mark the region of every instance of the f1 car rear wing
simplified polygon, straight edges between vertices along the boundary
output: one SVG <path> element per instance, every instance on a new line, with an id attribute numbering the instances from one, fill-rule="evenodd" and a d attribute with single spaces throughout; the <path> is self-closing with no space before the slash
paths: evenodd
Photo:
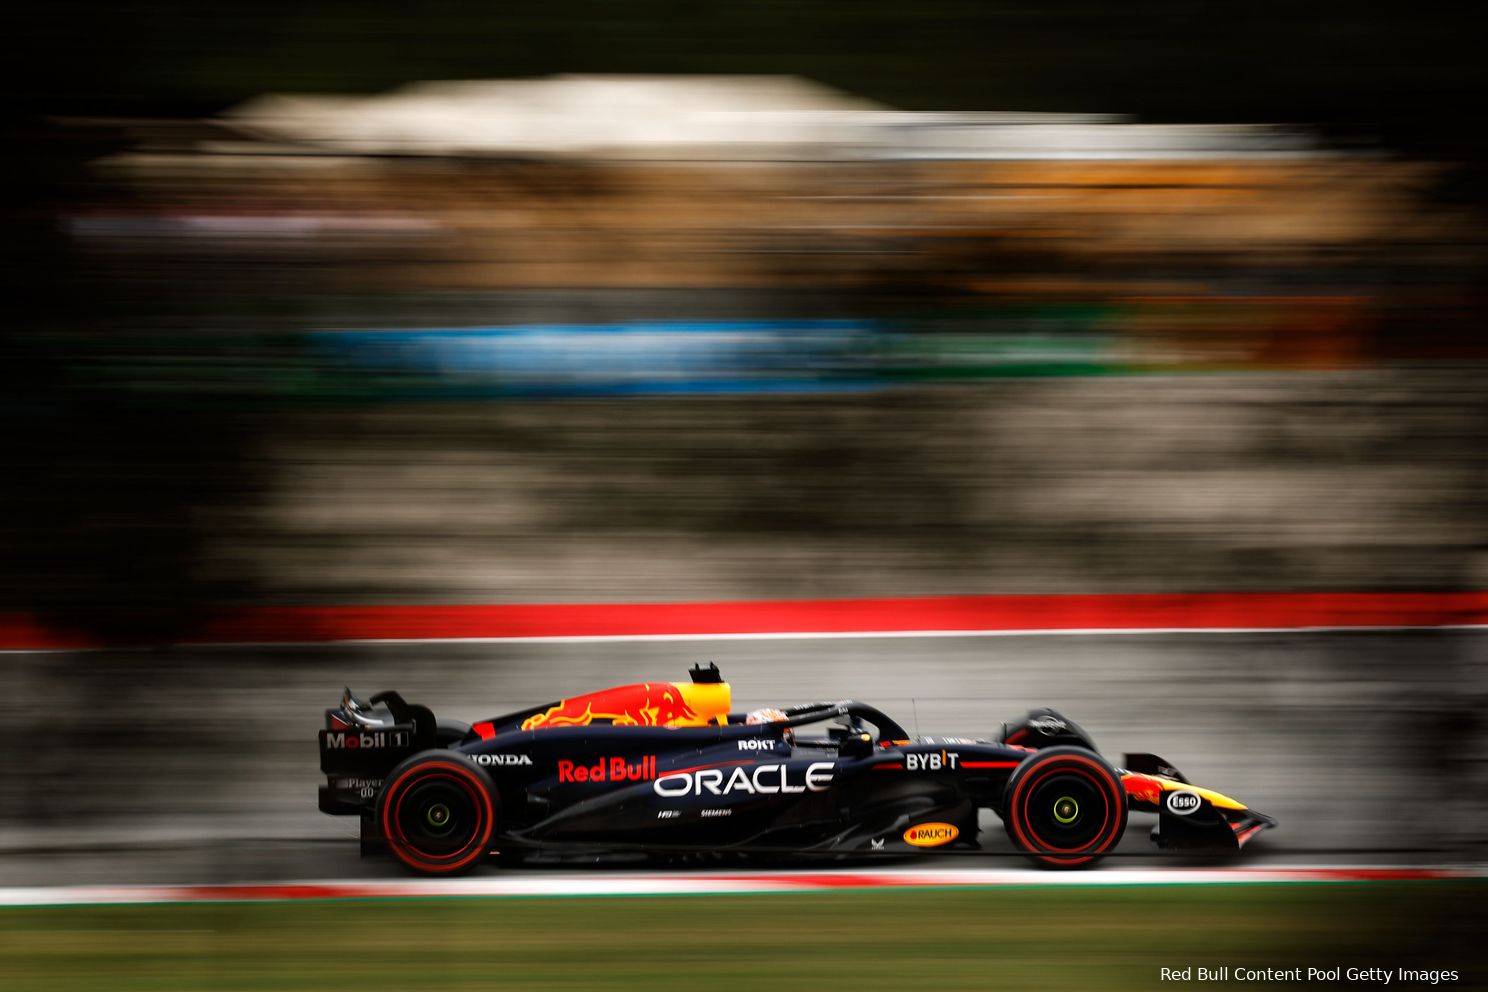
<path id="1" fill-rule="evenodd" d="M 396 691 L 381 692 L 372 696 L 370 701 L 363 701 L 348 688 L 344 692 L 340 706 L 325 710 L 325 728 L 319 732 L 321 768 L 326 774 L 348 774 L 364 776 L 382 776 L 408 754 L 436 746 L 436 720 L 430 708 L 406 702 Z"/>

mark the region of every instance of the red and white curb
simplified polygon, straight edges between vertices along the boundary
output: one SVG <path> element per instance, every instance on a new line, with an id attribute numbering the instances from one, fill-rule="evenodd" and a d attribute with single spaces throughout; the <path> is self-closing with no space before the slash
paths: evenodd
<path id="1" fill-rule="evenodd" d="M 433 898 L 684 896 L 814 893 L 871 889 L 1030 887 L 1082 887 L 1438 881 L 1486 878 L 1488 867 L 1340 867 L 1252 869 L 1117 869 L 1073 873 L 994 869 L 864 871 L 860 870 L 745 873 L 565 874 L 561 875 L 357 882 L 315 881 L 212 885 L 159 886 L 153 885 L 33 887 L 0 888 L 0 907 Z"/>

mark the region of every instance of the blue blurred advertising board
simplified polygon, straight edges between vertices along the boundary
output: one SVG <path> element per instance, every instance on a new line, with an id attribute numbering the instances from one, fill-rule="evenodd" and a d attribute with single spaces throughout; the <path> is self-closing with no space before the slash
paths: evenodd
<path id="1" fill-rule="evenodd" d="M 565 324 L 399 330 L 328 331 L 315 335 L 314 350 L 329 363 L 379 380 L 393 392 L 506 396 L 782 392 L 872 388 L 876 383 L 872 355 L 875 330 L 870 322 L 849 320 L 637 322 L 587 325 Z"/>

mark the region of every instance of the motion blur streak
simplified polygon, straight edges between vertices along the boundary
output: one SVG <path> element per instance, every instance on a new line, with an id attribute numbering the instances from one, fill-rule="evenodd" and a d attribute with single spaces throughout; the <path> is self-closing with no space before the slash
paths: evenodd
<path id="1" fill-rule="evenodd" d="M 259 95 L 194 115 L 49 116 L 24 146 L 59 178 L 23 212 L 32 247 L 13 272 L 47 274 L 20 287 L 5 407 L 26 423 L 3 440 L 12 479 L 0 609 L 69 643 L 207 641 L 223 608 L 349 604 L 626 602 L 1023 593 L 1458 591 L 1486 588 L 1482 360 L 1479 213 L 1459 206 L 1462 170 L 1425 153 L 1397 154 L 1294 124 L 1161 123 L 1099 112 L 911 111 L 797 75 L 627 75 L 413 83 L 368 95 Z"/>
<path id="2" fill-rule="evenodd" d="M 1028 886 L 1031 878 L 1026 871 L 987 869 L 890 869 L 873 871 L 766 871 L 749 873 L 673 872 L 662 874 L 589 872 L 577 877 L 550 872 L 544 877 L 498 877 L 458 880 L 385 881 L 372 883 L 273 883 L 238 885 L 0 888 L 0 907 L 24 906 L 327 900 L 394 898 L 669 895 L 731 895 L 750 893 L 894 888 Z M 1099 873 L 1044 875 L 1042 883 L 1075 886 L 1208 885 L 1385 881 L 1440 881 L 1483 878 L 1482 871 L 1455 869 L 1332 868 L 1111 870 Z"/>
<path id="3" fill-rule="evenodd" d="M 1488 623 L 1488 592 L 1456 593 L 1238 593 L 1058 595 L 1016 595 L 660 604 L 466 605 L 327 607 L 259 607 L 219 613 L 191 636 L 194 644 L 258 644 L 396 640 L 605 640 L 819 635 L 880 636 L 888 633 L 965 635 L 977 632 L 1086 632 L 1188 630 L 1257 630 L 1483 626 Z M 107 646 L 64 632 L 47 631 L 25 617 L 0 618 L 0 650 L 52 650 Z"/>
<path id="4" fill-rule="evenodd" d="M 852 695 L 933 726 L 983 736 L 1038 704 L 1071 714 L 1109 754 L 1154 749 L 1199 781 L 1217 781 L 1282 822 L 1245 848 L 1253 864 L 1479 865 L 1488 860 L 1488 669 L 1482 664 L 1488 565 L 1488 169 L 1488 79 L 1480 35 L 1454 5 L 1037 3 L 1029 0 L 533 3 L 23 2 L 13 24 L 0 203 L 0 522 L 0 885 L 224 884 L 385 876 L 315 804 L 314 723 L 343 690 L 397 689 L 455 719 L 478 720 L 604 686 L 682 679 L 692 663 L 718 661 L 743 710 Z M 1365 947 L 1387 965 L 1472 971 L 1459 959 L 1470 881 L 1398 897 L 1374 881 L 1349 894 L 1248 896 L 1238 887 L 1131 901 L 1043 892 L 901 893 L 916 909 L 841 903 L 808 920 L 718 920 L 664 899 L 613 923 L 612 961 L 584 961 L 572 938 L 605 921 L 565 904 L 443 929 L 448 909 L 420 906 L 428 932 L 312 906 L 203 907 L 226 932 L 201 953 L 172 938 L 133 951 L 78 935 L 0 946 L 0 970 L 20 988 L 113 987 L 156 960 L 134 985 L 194 989 L 233 972 L 201 965 L 225 947 L 318 984 L 386 965 L 363 946 L 404 948 L 397 971 L 446 988 L 556 973 L 665 985 L 655 927 L 756 933 L 761 948 L 795 940 L 809 982 L 828 966 L 901 984 L 1059 986 L 1064 966 L 1095 940 L 1077 987 L 1150 987 L 1171 948 L 1263 966 L 1266 940 L 1313 964 Z M 1135 965 L 1129 921 L 1151 918 L 1158 949 Z M 276 938 L 290 930 L 345 940 L 298 950 Z M 994 860 L 1012 851 L 991 818 L 979 837 Z M 1146 855 L 1144 822 L 1112 862 Z M 97 949 L 97 983 L 67 969 Z M 169 906 L 129 918 L 179 926 Z M 842 943 L 860 918 L 873 943 Z M 669 938 L 669 960 L 702 952 Z M 710 959 L 694 974 L 733 979 Z"/>

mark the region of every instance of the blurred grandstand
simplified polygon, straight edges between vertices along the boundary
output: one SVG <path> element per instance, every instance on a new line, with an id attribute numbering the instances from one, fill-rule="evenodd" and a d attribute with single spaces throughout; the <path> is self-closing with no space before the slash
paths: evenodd
<path id="1" fill-rule="evenodd" d="M 1482 335 L 1480 218 L 1452 204 L 1447 165 L 1330 143 L 1295 126 L 1149 124 L 1109 115 L 902 112 L 792 76 L 561 76 L 542 79 L 417 83 L 377 96 L 264 96 L 200 119 L 62 118 L 48 140 L 97 150 L 50 203 L 71 303 L 19 332 L 31 357 L 11 401 L 44 412 L 12 460 L 38 481 L 10 578 L 18 606 L 53 603 L 93 624 L 100 608 L 176 617 L 214 599 L 560 599 L 891 592 L 1125 588 L 1459 588 L 1478 574 Z M 1063 376 L 1142 376 L 1062 387 Z M 119 606 L 119 589 L 149 602 Z M 1205 373 L 1190 383 L 1153 374 Z"/>
<path id="2" fill-rule="evenodd" d="M 1350 367 L 1385 359 L 1482 357 L 1467 301 L 1477 252 L 1471 218 L 1434 208 L 1429 196 L 1438 168 L 1371 153 L 1333 151 L 1293 127 L 1140 124 L 1105 115 L 901 113 L 790 77 L 563 77 L 541 80 L 422 83 L 374 97 L 264 96 L 209 120 L 172 126 L 121 122 L 129 147 L 96 162 L 96 176 L 121 194 L 68 211 L 67 231 L 106 267 L 126 277 L 207 269 L 220 312 L 248 313 L 259 330 L 264 285 L 292 330 L 379 327 L 462 326 L 718 318 L 887 317 L 912 336 L 888 342 L 888 371 L 918 370 L 936 376 L 1053 363 L 1092 367 Z"/>

